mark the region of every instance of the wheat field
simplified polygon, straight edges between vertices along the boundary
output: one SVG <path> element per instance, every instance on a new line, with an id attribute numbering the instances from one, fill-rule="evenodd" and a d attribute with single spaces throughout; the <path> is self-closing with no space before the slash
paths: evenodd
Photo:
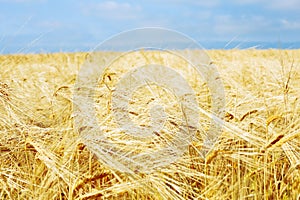
<path id="1" fill-rule="evenodd" d="M 74 127 L 73 96 L 77 75 L 88 54 L 84 53 L 61 53 L 49 54 L 5 55 L 0 56 L 0 199 L 149 199 L 288 199 L 300 199 L 300 54 L 300 50 L 250 50 L 208 50 L 208 54 L 217 68 L 224 86 L 226 101 L 222 132 L 213 149 L 205 158 L 199 156 L 202 146 L 201 133 L 206 130 L 210 122 L 205 116 L 200 116 L 201 129 L 195 140 L 191 142 L 182 157 L 168 165 L 149 173 L 123 173 L 104 163 L 95 155 L 81 138 Z M 110 91 L 128 66 L 123 63 L 111 73 L 107 72 L 103 80 L 110 83 L 105 84 L 106 89 L 98 90 L 99 94 L 98 120 L 103 123 L 103 130 L 111 133 L 115 126 L 108 120 L 104 120 L 109 114 Z M 211 107 L 209 93 L 203 82 L 194 77 L 193 71 L 187 71 L 185 76 L 194 89 L 198 88 L 197 96 L 201 106 L 209 111 Z M 148 110 L 143 107 L 144 103 L 151 100 L 151 93 L 139 92 L 134 95 L 138 101 L 133 106 L 134 113 L 132 119 L 148 124 Z M 174 104 L 172 95 L 156 87 L 154 94 L 160 94 L 161 102 L 172 105 L 165 109 L 173 116 L 177 116 L 179 107 Z M 154 57 L 160 52 L 141 52 L 145 55 Z"/>

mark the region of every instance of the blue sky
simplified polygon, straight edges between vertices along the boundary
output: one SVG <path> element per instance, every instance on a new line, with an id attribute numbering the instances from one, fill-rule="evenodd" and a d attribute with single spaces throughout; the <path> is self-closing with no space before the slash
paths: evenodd
<path id="1" fill-rule="evenodd" d="M 300 41 L 300 0 L 223 0 L 209 0 L 205 1 L 195 0 L 169 0 L 161 1 L 157 0 L 125 1 L 110 0 L 106 1 L 86 0 L 51 0 L 0 0 L 0 53 L 71 51 L 85 51 L 91 49 L 100 42 L 113 35 L 126 30 L 144 27 L 162 27 L 175 30 L 183 33 L 206 45 L 218 41 L 225 45 L 231 42 L 271 42 L 292 43 Z"/>

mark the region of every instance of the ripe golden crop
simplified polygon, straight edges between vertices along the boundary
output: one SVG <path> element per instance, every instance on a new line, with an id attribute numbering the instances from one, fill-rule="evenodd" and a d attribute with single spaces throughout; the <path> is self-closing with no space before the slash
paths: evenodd
<path id="1" fill-rule="evenodd" d="M 100 162 L 83 142 L 74 128 L 73 99 L 74 87 L 79 70 L 87 57 L 87 53 L 65 53 L 30 55 L 0 55 L 0 199 L 176 199 L 300 199 L 300 68 L 300 50 L 211 50 L 207 52 L 218 69 L 224 85 L 226 98 L 226 114 L 223 120 L 223 131 L 212 151 L 204 158 L 199 155 L 202 147 L 201 136 L 209 124 L 209 120 L 200 114 L 201 129 L 196 132 L 196 141 L 191 142 L 182 157 L 176 161 L 151 173 L 140 173 L 128 174 L 120 172 Z M 153 87 L 153 91 L 137 91 L 134 95 L 136 101 L 131 103 L 131 115 L 133 120 L 140 121 L 146 126 L 149 122 L 149 110 L 142 106 L 151 103 L 151 94 L 161 94 L 161 102 L 170 106 L 164 109 L 174 117 L 170 127 L 176 127 L 176 115 L 181 112 L 179 106 L 173 103 L 174 96 L 161 89 Z M 99 121 L 103 122 L 103 131 L 115 134 L 112 140 L 121 137 L 118 132 L 113 132 L 114 126 L 108 119 L 110 104 L 110 93 L 126 68 L 126 63 L 115 70 L 107 71 L 106 76 L 101 80 L 105 87 L 96 91 L 95 99 L 101 98 L 96 107 Z M 210 96 L 206 84 L 194 76 L 193 70 L 182 69 L 178 61 L 171 64 L 183 71 L 193 89 L 197 89 L 197 97 L 204 110 L 210 110 Z M 125 148 L 138 147 L 139 143 L 133 143 Z M 152 56 L 157 56 L 158 52 L 154 52 Z M 154 143 L 148 142 L 149 148 Z M 169 137 L 167 132 L 162 135 Z M 102 53 L 104 57 L 109 53 Z"/>

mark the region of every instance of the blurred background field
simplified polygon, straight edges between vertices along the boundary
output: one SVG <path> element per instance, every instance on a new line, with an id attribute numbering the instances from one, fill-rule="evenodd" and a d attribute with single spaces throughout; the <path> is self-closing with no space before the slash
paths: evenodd
<path id="1" fill-rule="evenodd" d="M 87 53 L 69 53 L 13 55 L 0 55 L 0 199 L 300 199 L 300 91 L 300 50 L 211 50 L 207 52 L 218 69 L 225 87 L 226 101 L 226 115 L 224 119 L 224 129 L 213 151 L 204 160 L 199 154 L 201 147 L 201 139 L 191 143 L 182 158 L 168 166 L 149 174 L 125 174 L 102 164 L 89 150 L 81 140 L 74 128 L 72 97 L 76 77 L 81 66 L 87 57 Z M 209 95 L 208 91 L 198 98 L 206 101 Z"/>

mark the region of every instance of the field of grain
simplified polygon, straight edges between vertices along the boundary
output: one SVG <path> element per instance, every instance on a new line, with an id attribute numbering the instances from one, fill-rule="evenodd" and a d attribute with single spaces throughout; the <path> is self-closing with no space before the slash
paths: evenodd
<path id="1" fill-rule="evenodd" d="M 87 56 L 87 53 L 66 53 L 27 55 L 0 55 L 0 199 L 202 199 L 300 199 L 300 50 L 211 50 L 207 52 L 217 68 L 223 82 L 226 98 L 226 110 L 223 122 L 223 130 L 213 150 L 204 158 L 199 155 L 202 147 L 201 136 L 190 144 L 181 158 L 150 173 L 123 173 L 105 164 L 92 153 L 74 128 L 73 99 L 74 85 L 79 71 Z M 210 110 L 209 92 L 204 83 L 193 77 L 194 73 L 187 72 L 186 77 L 193 88 L 199 88 L 197 95 L 204 109 Z M 126 67 L 126 63 L 112 73 L 108 73 L 104 80 L 111 81 L 106 87 L 109 92 Z M 140 112 L 146 115 L 142 119 L 148 119 L 142 105 L 135 104 L 134 120 L 140 120 Z M 102 109 L 110 106 L 108 92 L 101 96 Z M 150 94 L 137 93 L 135 98 L 145 101 Z M 204 131 L 209 121 L 200 115 L 200 123 Z M 98 110 L 100 121 L 106 118 L 106 110 Z M 160 96 L 167 105 L 172 95 L 165 94 Z M 178 108 L 170 105 L 170 114 L 176 115 Z M 115 128 L 107 121 L 102 127 L 109 130 Z M 157 89 L 158 93 L 164 92 Z"/>

